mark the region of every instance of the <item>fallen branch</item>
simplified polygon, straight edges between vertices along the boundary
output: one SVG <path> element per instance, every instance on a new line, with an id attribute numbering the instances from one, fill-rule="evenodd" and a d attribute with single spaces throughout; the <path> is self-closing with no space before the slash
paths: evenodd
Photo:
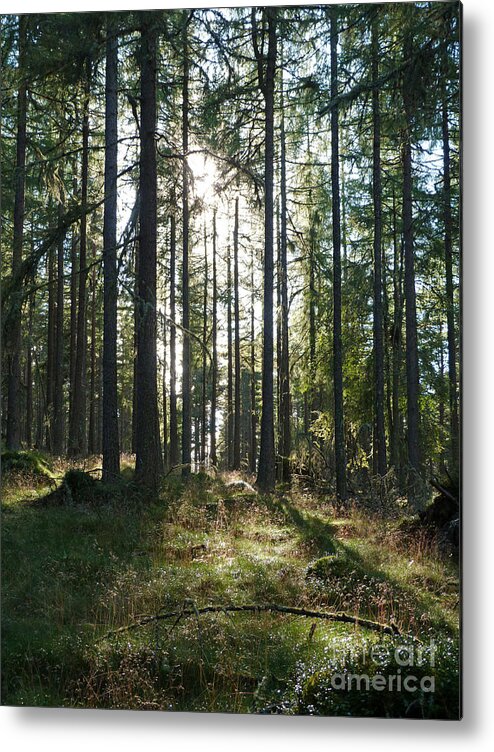
<path id="1" fill-rule="evenodd" d="M 207 606 L 202 608 L 189 608 L 171 612 L 157 614 L 144 617 L 137 621 L 112 631 L 97 640 L 99 642 L 114 635 L 131 631 L 152 623 L 173 618 L 185 618 L 193 615 L 197 617 L 201 614 L 214 613 L 237 613 L 241 612 L 260 613 L 271 612 L 305 617 L 352 624 L 385 634 L 396 635 L 400 634 L 398 627 L 394 624 L 388 625 L 355 616 L 342 612 L 328 612 L 314 611 L 301 608 L 270 604 L 261 605 L 253 604 L 245 604 L 243 605 L 232 605 L 228 606 L 216 605 Z"/>

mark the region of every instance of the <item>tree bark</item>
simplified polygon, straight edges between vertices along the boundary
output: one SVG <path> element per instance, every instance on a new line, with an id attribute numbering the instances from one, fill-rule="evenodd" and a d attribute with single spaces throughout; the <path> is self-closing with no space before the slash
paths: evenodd
<path id="1" fill-rule="evenodd" d="M 189 61 L 187 24 L 188 18 L 188 11 L 184 10 L 182 14 L 182 43 L 183 65 L 182 98 L 182 154 L 183 158 L 182 169 L 183 249 L 182 280 L 182 315 L 183 337 L 182 378 L 182 476 L 186 477 L 190 474 L 191 452 L 191 375 L 190 371 L 191 365 L 190 324 L 189 277 L 189 223 L 188 168 L 187 159 L 189 147 Z"/>
<path id="2" fill-rule="evenodd" d="M 257 482 L 261 490 L 268 492 L 274 490 L 275 480 L 274 410 L 273 379 L 273 258 L 274 212 L 273 192 L 274 176 L 274 100 L 277 42 L 276 34 L 277 8 L 270 6 L 263 11 L 266 15 L 268 26 L 268 46 L 265 79 L 260 81 L 265 101 L 265 144 L 264 167 L 264 192 L 265 206 L 264 229 L 263 336 L 262 397 L 262 405 L 259 464 Z"/>
<path id="3" fill-rule="evenodd" d="M 406 334 L 407 415 L 407 438 L 408 460 L 409 467 L 416 473 L 420 473 L 419 417 L 419 371 L 418 360 L 417 327 L 413 225 L 412 192 L 413 187 L 411 135 L 413 106 L 411 100 L 410 86 L 405 83 L 403 87 L 403 98 L 406 122 L 403 138 L 402 154 L 403 174 L 403 226 L 404 260 L 405 267 L 404 280 Z M 412 40 L 408 34 L 404 48 L 404 61 L 410 61 L 412 54 Z M 414 496 L 413 483 L 410 483 L 410 495 Z"/>
<path id="4" fill-rule="evenodd" d="M 86 413 L 86 360 L 87 336 L 86 313 L 87 249 L 87 213 L 88 191 L 89 134 L 90 63 L 86 60 L 85 71 L 82 133 L 81 197 L 81 213 L 79 247 L 79 269 L 76 349 L 74 369 L 74 385 L 71 420 L 69 430 L 69 439 L 68 454 L 72 457 L 85 456 L 87 452 Z"/>
<path id="5" fill-rule="evenodd" d="M 211 386 L 211 404 L 210 427 L 210 459 L 213 466 L 217 466 L 216 443 L 216 421 L 217 399 L 217 384 L 218 364 L 217 341 L 217 283 L 216 250 L 217 235 L 216 226 L 216 209 L 214 209 L 213 218 L 213 238 L 212 261 L 212 363 Z"/>
<path id="6" fill-rule="evenodd" d="M 74 404 L 75 378 L 76 345 L 77 341 L 77 307 L 78 255 L 78 241 L 75 229 L 72 232 L 70 257 L 71 261 L 70 284 L 70 318 L 69 341 L 69 433 L 72 423 L 72 419 Z M 76 192 L 76 186 L 74 180 L 74 195 Z"/>
<path id="7" fill-rule="evenodd" d="M 170 449 L 169 453 L 170 457 L 170 466 L 174 468 L 179 462 L 178 426 L 177 415 L 176 380 L 176 328 L 175 324 L 176 318 L 176 222 L 174 214 L 170 214 L 170 317 L 171 321 L 170 326 Z M 175 197 L 173 194 L 172 198 L 173 204 Z"/>
<path id="8" fill-rule="evenodd" d="M 372 94 L 373 126 L 373 197 L 374 219 L 374 298 L 373 303 L 374 309 L 373 324 L 375 403 L 375 452 L 377 459 L 377 473 L 382 476 L 386 474 L 387 468 L 385 422 L 385 393 L 384 380 L 385 376 L 383 322 L 382 283 L 382 196 L 381 163 L 380 108 L 380 103 L 378 83 L 379 75 L 379 59 L 378 14 L 373 17 L 372 28 L 372 75 L 374 86 Z"/>
<path id="9" fill-rule="evenodd" d="M 52 435 L 53 425 L 54 380 L 55 378 L 55 352 L 56 330 L 56 289 L 55 266 L 55 249 L 52 245 L 48 251 L 47 260 L 48 296 L 47 346 L 46 375 L 46 410 L 47 414 L 46 429 L 46 448 L 50 453 L 53 449 Z"/>
<path id="10" fill-rule="evenodd" d="M 152 17 L 144 19 L 141 29 L 141 89 L 140 166 L 140 234 L 138 272 L 138 310 L 136 380 L 136 478 L 141 484 L 154 487 L 163 473 L 163 465 L 160 442 L 159 418 L 157 399 L 157 360 L 156 343 L 157 333 L 156 310 L 157 214 L 157 179 L 155 135 L 156 127 L 156 73 L 157 37 Z"/>
<path id="11" fill-rule="evenodd" d="M 341 319 L 342 311 L 341 275 L 341 229 L 340 206 L 339 173 L 339 152 L 338 107 L 334 106 L 331 111 L 331 176 L 332 198 L 333 240 L 333 356 L 335 439 L 336 495 L 342 500 L 346 499 L 346 462 L 343 397 L 343 374 L 342 329 Z M 338 39 L 338 6 L 331 6 L 331 34 L 330 45 L 331 67 L 331 96 L 334 101 L 338 97 L 338 91 L 337 47 Z"/>
<path id="12" fill-rule="evenodd" d="M 257 447 L 257 423 L 256 400 L 256 374 L 255 351 L 255 297 L 254 274 L 254 251 L 252 251 L 251 266 L 251 301 L 250 324 L 250 367 L 251 371 L 250 380 L 250 457 L 249 462 L 251 473 L 256 473 Z"/>
<path id="13" fill-rule="evenodd" d="M 398 240 L 396 200 L 393 189 L 393 324 L 391 336 L 392 354 L 392 425 L 390 446 L 391 454 L 391 463 L 397 473 L 401 474 L 400 448 L 401 442 L 400 381 L 402 350 L 403 289 L 403 246 Z"/>
<path id="14" fill-rule="evenodd" d="M 105 110 L 105 191 L 103 237 L 104 315 L 103 326 L 103 389 L 102 424 L 103 482 L 108 482 L 120 474 L 120 454 L 118 416 L 117 353 L 117 315 L 118 293 L 117 250 L 117 189 L 118 155 L 118 43 L 116 28 L 109 19 L 107 25 L 106 55 Z"/>
<path id="15" fill-rule="evenodd" d="M 19 82 L 17 102 L 17 123 L 14 210 L 12 261 L 12 278 L 18 275 L 22 262 L 22 253 L 24 229 L 26 148 L 27 136 L 27 89 L 25 76 L 28 21 L 28 16 L 22 14 L 19 18 L 19 49 L 18 68 Z M 21 342 L 22 292 L 20 288 L 16 293 L 16 298 L 11 326 L 10 349 L 7 359 L 8 378 L 7 395 L 7 413 L 6 444 L 8 449 L 15 450 L 19 449 L 21 434 L 20 409 L 20 397 L 21 369 L 20 360 Z"/>
<path id="16" fill-rule="evenodd" d="M 209 282 L 208 275 L 208 268 L 207 245 L 206 226 L 204 226 L 204 275 L 203 298 L 203 323 L 202 372 L 202 381 L 201 385 L 202 389 L 201 402 L 201 440 L 200 461 L 203 467 L 206 461 L 207 443 L 207 352 L 206 347 L 207 343 L 208 301 L 208 286 Z"/>
<path id="17" fill-rule="evenodd" d="M 167 331 L 166 308 L 165 309 L 165 314 L 163 318 L 163 361 L 162 384 L 163 419 L 163 448 L 164 466 L 166 472 L 170 466 L 169 455 L 168 415 L 168 399 L 166 379 L 167 361 Z"/>
<path id="18" fill-rule="evenodd" d="M 233 448 L 233 469 L 240 470 L 240 451 L 241 419 L 240 393 L 241 385 L 240 340 L 239 303 L 239 269 L 238 264 L 239 246 L 239 199 L 237 195 L 235 202 L 234 236 L 233 249 L 233 279 L 234 301 L 234 335 L 235 339 L 234 348 L 235 359 L 234 376 L 234 425 Z"/>
<path id="19" fill-rule="evenodd" d="M 453 270 L 453 245 L 452 241 L 453 227 L 451 204 L 451 182 L 449 126 L 446 83 L 443 84 L 442 121 L 443 163 L 443 213 L 444 235 L 445 273 L 447 327 L 448 357 L 449 397 L 450 430 L 451 434 L 450 449 L 450 459 L 452 471 L 456 471 L 459 463 L 459 427 L 456 352 L 455 317 Z M 443 82 L 446 82 L 447 50 L 445 42 Z"/>
<path id="20" fill-rule="evenodd" d="M 232 330 L 232 284 L 231 261 L 231 254 L 230 245 L 227 248 L 227 409 L 226 432 L 226 449 L 227 467 L 230 471 L 233 467 L 234 418 L 233 405 L 233 353 Z"/>
<path id="21" fill-rule="evenodd" d="M 88 452 L 91 456 L 96 453 L 97 440 L 96 409 L 96 402 L 97 398 L 96 389 L 97 377 L 96 368 L 97 368 L 96 357 L 96 268 L 94 264 L 96 256 L 96 251 L 94 242 L 92 242 L 92 261 L 93 265 L 91 271 L 90 285 L 91 295 L 91 319 L 90 368 L 89 410 L 88 431 Z"/>
<path id="22" fill-rule="evenodd" d="M 29 296 L 28 319 L 28 333 L 27 348 L 26 371 L 26 429 L 25 434 L 26 444 L 28 448 L 32 447 L 33 411 L 33 371 L 32 367 L 33 361 L 32 349 L 33 341 L 33 318 L 35 302 L 35 294 L 33 293 Z"/>
<path id="23" fill-rule="evenodd" d="M 55 455 L 62 455 L 64 448 L 64 397 L 63 393 L 64 383 L 64 268 L 64 244 L 65 238 L 63 235 L 59 240 L 57 256 L 57 279 L 56 302 L 56 330 L 54 372 L 53 416 L 52 439 L 52 449 Z M 62 204 L 60 202 L 58 216 L 60 222 L 63 210 Z"/>
<path id="24" fill-rule="evenodd" d="M 281 109 L 280 134 L 280 263 L 279 267 L 280 281 L 280 301 L 281 331 L 279 400 L 280 410 L 280 451 L 281 459 L 280 464 L 281 474 L 280 481 L 288 482 L 290 475 L 291 432 L 290 427 L 290 390 L 288 296 L 287 240 L 287 197 L 286 174 L 286 141 L 284 111 L 283 78 L 281 73 L 280 99 Z"/>

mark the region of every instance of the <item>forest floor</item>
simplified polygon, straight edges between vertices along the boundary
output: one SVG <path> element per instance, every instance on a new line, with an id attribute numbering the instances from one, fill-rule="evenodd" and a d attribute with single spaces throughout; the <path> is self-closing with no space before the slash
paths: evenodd
<path id="1" fill-rule="evenodd" d="M 413 532 L 398 518 L 362 511 L 356 505 L 337 511 L 328 496 L 319 496 L 300 486 L 268 496 L 255 495 L 227 486 L 230 476 L 193 475 L 187 483 L 170 475 L 159 493 L 145 500 L 131 481 L 131 467 L 124 468 L 122 483 L 104 495 L 86 495 L 69 503 L 51 503 L 49 494 L 57 483 L 57 467 L 51 480 L 4 482 L 2 509 L 2 704 L 18 705 L 366 716 L 457 718 L 459 713 L 459 564 L 439 551 L 435 540 L 425 532 Z M 357 625 L 273 612 L 199 614 L 205 605 L 272 604 L 328 612 L 339 611 L 398 627 L 400 635 L 389 636 Z M 342 689 L 333 677 L 348 674 L 416 677 L 415 690 L 367 687 Z M 107 634 L 138 622 L 142 617 L 183 611 L 183 617 L 156 619 L 130 630 Z"/>

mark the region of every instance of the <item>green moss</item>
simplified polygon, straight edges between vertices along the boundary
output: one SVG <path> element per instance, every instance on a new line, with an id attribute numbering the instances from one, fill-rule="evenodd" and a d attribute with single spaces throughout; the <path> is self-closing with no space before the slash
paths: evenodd
<path id="1" fill-rule="evenodd" d="M 8 450 L 1 453 L 1 464 L 2 474 L 7 481 L 18 477 L 23 478 L 31 482 L 53 480 L 55 476 L 52 471 L 49 461 L 43 454 L 35 451 L 16 451 Z"/>

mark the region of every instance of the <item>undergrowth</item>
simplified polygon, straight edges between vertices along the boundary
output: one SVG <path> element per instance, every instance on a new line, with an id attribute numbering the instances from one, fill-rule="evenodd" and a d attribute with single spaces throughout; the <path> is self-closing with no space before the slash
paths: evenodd
<path id="1" fill-rule="evenodd" d="M 179 477 L 169 476 L 158 494 L 143 499 L 127 468 L 121 481 L 107 487 L 95 480 L 60 504 L 45 503 L 54 486 L 51 482 L 32 495 L 29 484 L 5 483 L 2 534 L 2 600 L 3 604 L 2 703 L 15 705 L 316 714 L 458 717 L 458 571 L 455 562 L 441 555 L 430 538 L 404 533 L 397 521 L 352 511 L 338 517 L 329 500 L 294 491 L 263 497 L 232 490 L 221 479 L 197 474 L 185 484 Z M 386 691 L 336 692 L 331 685 L 331 675 L 342 666 L 359 674 L 371 670 L 362 648 L 384 638 L 353 626 L 279 614 L 217 614 L 158 621 L 132 631 L 103 636 L 149 615 L 210 604 L 285 604 L 308 609 L 339 610 L 398 627 L 407 640 L 438 643 L 438 660 L 434 668 L 437 689 L 433 697 Z M 390 658 L 383 671 L 389 673 L 397 669 Z M 396 646 L 405 638 L 385 638 Z"/>

